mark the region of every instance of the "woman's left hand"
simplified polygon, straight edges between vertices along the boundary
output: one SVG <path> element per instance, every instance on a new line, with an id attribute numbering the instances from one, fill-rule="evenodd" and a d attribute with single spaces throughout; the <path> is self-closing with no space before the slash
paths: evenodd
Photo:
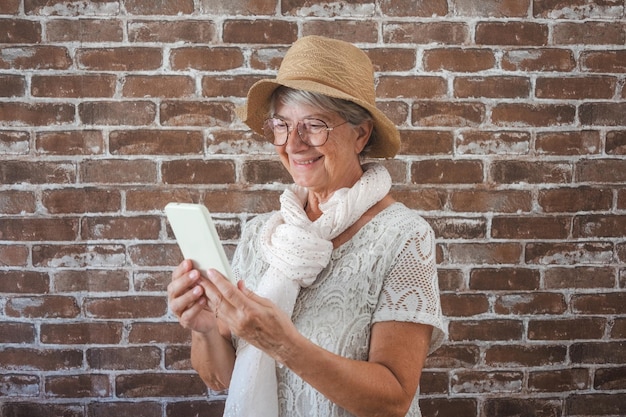
<path id="1" fill-rule="evenodd" d="M 221 299 L 216 307 L 215 305 L 217 317 L 229 327 L 232 333 L 258 348 L 280 362 L 282 353 L 289 345 L 288 341 L 299 334 L 287 314 L 271 301 L 256 294 L 245 286 L 244 281 L 239 281 L 235 286 L 216 270 L 209 270 L 207 274 L 210 282 L 205 281 L 201 283 L 209 300 Z"/>

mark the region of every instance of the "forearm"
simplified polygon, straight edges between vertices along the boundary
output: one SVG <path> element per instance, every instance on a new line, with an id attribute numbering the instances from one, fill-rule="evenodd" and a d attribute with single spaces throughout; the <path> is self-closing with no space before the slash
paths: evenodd
<path id="1" fill-rule="evenodd" d="M 193 367 L 208 387 L 214 390 L 224 390 L 228 388 L 233 370 L 235 358 L 235 351 L 227 334 L 222 334 L 216 329 L 206 334 L 192 331 L 191 358 L 191 362 Z"/>

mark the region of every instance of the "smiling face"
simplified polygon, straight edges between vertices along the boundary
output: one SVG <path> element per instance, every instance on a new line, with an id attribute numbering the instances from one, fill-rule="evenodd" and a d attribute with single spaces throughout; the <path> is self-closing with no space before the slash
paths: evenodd
<path id="1" fill-rule="evenodd" d="M 338 114 L 329 112 L 314 106 L 303 104 L 293 104 L 287 105 L 277 102 L 274 111 L 274 115 L 286 121 L 289 126 L 296 126 L 299 121 L 306 118 L 314 118 L 322 120 L 330 127 L 337 127 L 328 132 L 329 136 L 327 141 L 324 145 L 316 147 L 309 146 L 302 141 L 295 128 L 291 130 L 286 144 L 282 146 L 276 146 L 277 153 L 296 184 L 308 188 L 310 192 L 314 193 L 319 201 L 325 201 L 338 189 L 353 186 L 363 173 L 360 162 L 359 155 L 367 143 L 372 129 L 372 124 L 368 121 L 356 126 L 346 122 Z"/>

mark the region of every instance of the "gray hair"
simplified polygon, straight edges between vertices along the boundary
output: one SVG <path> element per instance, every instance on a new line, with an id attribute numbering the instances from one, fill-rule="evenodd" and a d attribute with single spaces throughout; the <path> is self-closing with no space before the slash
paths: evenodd
<path id="1" fill-rule="evenodd" d="M 280 85 L 273 93 L 270 98 L 267 117 L 271 117 L 275 114 L 276 103 L 281 103 L 288 106 L 301 105 L 306 105 L 322 109 L 327 111 L 334 112 L 346 120 L 351 124 L 356 126 L 368 120 L 373 122 L 374 120 L 369 111 L 355 103 L 348 100 L 339 99 L 318 93 L 294 89 Z M 377 138 L 377 131 L 373 129 L 367 144 L 360 155 L 367 155 L 371 144 L 376 142 Z"/>

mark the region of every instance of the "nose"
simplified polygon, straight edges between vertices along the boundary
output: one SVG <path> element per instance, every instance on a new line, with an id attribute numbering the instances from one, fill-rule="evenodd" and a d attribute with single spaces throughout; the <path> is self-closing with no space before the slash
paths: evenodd
<path id="1" fill-rule="evenodd" d="M 302 136 L 300 129 L 301 122 L 298 122 L 292 129 L 288 131 L 287 140 L 285 146 L 290 148 L 290 150 L 298 149 L 304 147 L 308 147 L 308 145 L 303 141 Z M 295 140 L 290 140 L 293 136 Z M 297 133 L 294 135 L 292 134 Z"/>

